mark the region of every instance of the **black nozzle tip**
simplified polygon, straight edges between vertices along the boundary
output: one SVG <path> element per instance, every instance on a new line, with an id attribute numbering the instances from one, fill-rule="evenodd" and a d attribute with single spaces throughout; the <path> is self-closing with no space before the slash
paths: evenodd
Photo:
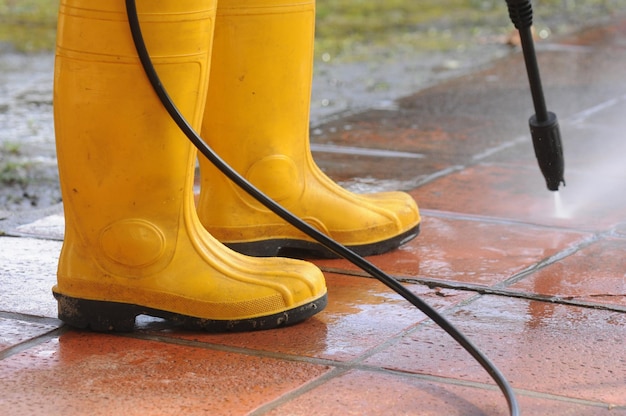
<path id="1" fill-rule="evenodd" d="M 545 178 L 548 190 L 555 192 L 558 191 L 561 184 L 564 186 L 566 185 L 565 181 L 563 178 L 559 179 L 549 178 Z"/>
<path id="2" fill-rule="evenodd" d="M 558 121 L 556 116 L 553 112 L 548 112 L 547 119 L 543 121 L 538 121 L 535 114 L 530 118 L 529 123 L 535 154 L 541 171 L 545 179 L 547 187 L 550 191 L 558 191 L 561 184 L 565 185 L 563 152 Z"/>

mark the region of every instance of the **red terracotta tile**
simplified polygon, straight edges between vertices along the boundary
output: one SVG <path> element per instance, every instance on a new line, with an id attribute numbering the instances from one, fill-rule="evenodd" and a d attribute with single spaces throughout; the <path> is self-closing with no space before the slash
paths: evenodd
<path id="1" fill-rule="evenodd" d="M 620 239 L 607 238 L 599 241 L 554 264 L 546 267 L 511 286 L 510 289 L 527 291 L 544 295 L 578 299 L 584 301 L 626 307 L 626 240 Z"/>
<path id="2" fill-rule="evenodd" d="M 435 159 L 418 159 L 391 157 L 386 158 L 360 155 L 343 155 L 315 152 L 314 157 L 317 164 L 329 177 L 351 191 L 361 193 L 409 189 L 415 188 L 415 184 L 436 172 L 450 167 L 449 163 Z"/>
<path id="3" fill-rule="evenodd" d="M 57 326 L 37 323 L 28 322 L 12 319 L 8 319 L 0 318 L 0 351 L 7 349 L 20 343 L 39 336 L 51 331 L 57 328 Z"/>
<path id="4" fill-rule="evenodd" d="M 476 301 L 461 308 L 448 318 L 495 363 L 515 388 L 564 396 L 578 399 L 602 401 L 608 405 L 626 406 L 626 350 L 623 343 L 626 338 L 626 314 L 620 313 L 518 299 L 485 296 Z M 488 382 L 489 378 L 484 370 L 446 334 L 431 325 L 427 325 L 408 335 L 391 347 L 367 360 L 368 364 L 403 371 L 484 382 Z"/>
<path id="5" fill-rule="evenodd" d="M 460 213 L 502 218 L 544 225 L 553 225 L 593 231 L 606 230 L 626 220 L 626 195 L 622 192 L 611 192 L 603 198 L 591 198 L 586 195 L 577 194 L 577 184 L 586 181 L 587 177 L 569 174 L 570 185 L 559 192 L 562 201 L 559 205 L 555 201 L 555 194 L 546 190 L 543 179 L 536 168 L 517 166 L 511 167 L 507 166 L 482 164 L 467 168 L 462 171 L 446 176 L 410 192 L 423 209 L 439 210 Z"/>
<path id="6" fill-rule="evenodd" d="M 462 386 L 382 373 L 373 373 L 362 371 L 351 371 L 326 383 L 319 387 L 267 413 L 272 416 L 286 415 L 295 416 L 307 416 L 313 414 L 322 416 L 331 415 L 415 415 L 428 416 L 455 415 L 470 416 L 503 415 L 508 414 L 507 404 L 503 396 L 498 391 Z M 569 415 L 578 416 L 615 415 L 614 411 L 605 408 L 533 397 L 517 396 L 519 407 L 523 414 L 538 416 Z"/>
<path id="7" fill-rule="evenodd" d="M 462 163 L 472 156 L 509 139 L 505 132 L 506 123 L 502 125 L 498 133 L 485 134 L 485 130 L 493 128 L 495 124 L 491 118 L 486 116 L 467 116 L 467 110 L 458 105 L 459 96 L 451 96 L 448 89 L 443 92 L 424 92 L 416 95 L 415 99 L 428 104 L 424 107 L 414 108 L 405 107 L 410 111 L 395 111 L 371 110 L 352 115 L 326 124 L 317 129 L 317 134 L 311 138 L 316 143 L 330 144 L 355 147 L 401 151 L 423 154 L 425 159 L 414 161 L 411 171 L 418 172 L 430 163 L 434 162 L 448 166 Z"/>
<path id="8" fill-rule="evenodd" d="M 205 343 L 240 347 L 294 355 L 345 361 L 351 360 L 379 345 L 426 318 L 421 312 L 377 281 L 371 278 L 326 274 L 329 291 L 329 304 L 323 312 L 304 322 L 290 327 L 250 333 L 212 334 L 176 330 L 171 327 L 145 328 L 145 330 L 165 336 L 191 340 Z M 411 290 L 435 308 L 440 309 L 452 306 L 468 298 L 471 294 L 449 290 L 435 291 L 421 285 L 407 285 Z"/>
<path id="9" fill-rule="evenodd" d="M 244 414 L 324 374 L 329 369 L 323 366 L 244 355 L 99 334 L 70 332 L 56 339 L 0 361 L 0 383 L 3 387 L 0 402 L 0 414 L 26 415 L 31 414 L 96 415 L 100 414 L 113 415 L 181 414 L 190 415 L 233 415 Z"/>
<path id="10" fill-rule="evenodd" d="M 485 285 L 493 285 L 504 281 L 530 266 L 563 250 L 571 248 L 590 237 L 589 234 L 507 223 L 501 223 L 430 216 L 425 212 L 420 236 L 399 249 L 383 255 L 370 257 L 370 261 L 385 271 L 394 275 L 448 280 Z M 316 265 L 335 269 L 356 270 L 356 267 L 343 260 L 315 260 Z"/>

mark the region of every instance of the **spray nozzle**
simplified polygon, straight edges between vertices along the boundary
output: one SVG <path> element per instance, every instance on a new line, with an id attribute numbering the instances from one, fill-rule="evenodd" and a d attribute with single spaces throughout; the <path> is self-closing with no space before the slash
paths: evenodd
<path id="1" fill-rule="evenodd" d="M 548 118 L 544 121 L 539 121 L 535 114 L 529 119 L 529 123 L 535 154 L 541 171 L 545 179 L 547 187 L 550 191 L 558 191 L 561 183 L 565 184 L 564 177 L 564 164 L 560 133 L 557 117 L 554 113 L 548 112 Z"/>
<path id="2" fill-rule="evenodd" d="M 556 114 L 547 111 L 538 66 L 531 29 L 533 20 L 531 0 L 506 0 L 511 20 L 519 32 L 524 57 L 532 96 L 536 114 L 531 117 L 529 121 L 530 129 L 536 156 L 541 171 L 546 181 L 547 188 L 551 191 L 558 191 L 560 184 L 565 185 L 564 176 L 564 164 L 560 132 Z"/>

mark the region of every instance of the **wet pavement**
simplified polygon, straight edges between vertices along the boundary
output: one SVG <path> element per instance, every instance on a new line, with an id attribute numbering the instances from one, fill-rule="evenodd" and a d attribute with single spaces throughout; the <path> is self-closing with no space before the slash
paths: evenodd
<path id="1" fill-rule="evenodd" d="M 400 99 L 390 105 L 337 116 L 317 124 L 311 133 L 316 160 L 330 176 L 352 190 L 404 189 L 416 197 L 423 214 L 422 235 L 402 248 L 369 260 L 398 278 L 455 324 L 496 363 L 515 389 L 524 415 L 626 415 L 626 142 L 623 137 L 626 109 L 626 18 L 616 20 L 565 38 L 539 43 L 538 48 L 548 107 L 558 114 L 564 142 L 567 186 L 556 196 L 547 190 L 533 155 L 526 121 L 533 112 L 521 57 L 518 52 L 493 62 L 486 68 L 443 82 Z M 342 259 L 315 261 L 325 272 L 329 289 L 329 307 L 314 318 L 293 327 L 256 333 L 219 335 L 184 331 L 162 320 L 140 318 L 135 333 L 122 335 L 100 334 L 69 329 L 56 319 L 56 305 L 51 293 L 62 232 L 62 218 L 57 208 L 0 220 L 5 236 L 0 237 L 0 414 L 83 414 L 342 415 L 347 414 L 506 415 L 506 403 L 484 371 L 458 346 L 420 312 Z"/>
<path id="2" fill-rule="evenodd" d="M 52 110 L 52 90 L 53 56 L 45 53 L 30 55 L 4 51 L 0 42 L 0 184 L 3 188 L 0 192 L 0 210 L 15 211 L 37 207 L 45 207 L 59 202 L 60 198 L 54 141 L 54 132 Z"/>

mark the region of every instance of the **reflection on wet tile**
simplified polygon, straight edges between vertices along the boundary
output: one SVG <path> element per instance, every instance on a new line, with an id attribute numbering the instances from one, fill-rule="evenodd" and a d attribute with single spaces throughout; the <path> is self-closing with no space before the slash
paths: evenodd
<path id="1" fill-rule="evenodd" d="M 590 237 L 588 234 L 521 225 L 435 217 L 424 213 L 421 235 L 401 248 L 386 254 L 369 258 L 370 261 L 387 272 L 396 275 L 451 280 L 486 285 L 493 285 L 504 281 L 533 264 L 572 247 Z M 314 262 L 321 266 L 352 270 L 357 269 L 343 260 L 320 260 Z"/>
<path id="2" fill-rule="evenodd" d="M 456 311 L 450 318 L 499 368 L 515 388 L 525 389 L 590 400 L 598 400 L 615 405 L 626 406 L 626 351 L 623 346 L 626 335 L 626 314 L 518 299 L 486 296 Z M 368 364 L 404 371 L 485 382 L 490 379 L 474 360 L 442 331 L 430 325 L 421 327 L 386 350 L 368 359 Z"/>
<path id="3" fill-rule="evenodd" d="M 250 333 L 216 335 L 185 331 L 172 331 L 172 329 L 160 329 L 159 334 L 207 343 L 226 345 L 320 358 L 324 358 L 343 361 L 353 359 L 427 318 L 421 312 L 377 281 L 370 278 L 330 274 L 326 274 L 329 293 L 329 304 L 323 312 L 304 322 L 290 327 L 274 330 Z M 433 307 L 440 309 L 452 306 L 468 298 L 473 294 L 448 290 L 436 291 L 420 285 L 407 285 L 410 289 Z"/>
<path id="4" fill-rule="evenodd" d="M 626 306 L 626 240 L 607 238 L 599 241 L 554 264 L 542 269 L 510 287 L 512 289 L 520 290 L 545 295 L 580 299 L 588 302 Z"/>
<path id="5" fill-rule="evenodd" d="M 222 415 L 245 414 L 257 407 L 324 374 L 329 369 L 323 366 L 236 354 L 98 334 L 72 332 L 4 360 L 0 361 L 0 383 L 3 387 L 0 414 L 119 414 L 136 415 L 159 414 L 201 414 Z"/>

